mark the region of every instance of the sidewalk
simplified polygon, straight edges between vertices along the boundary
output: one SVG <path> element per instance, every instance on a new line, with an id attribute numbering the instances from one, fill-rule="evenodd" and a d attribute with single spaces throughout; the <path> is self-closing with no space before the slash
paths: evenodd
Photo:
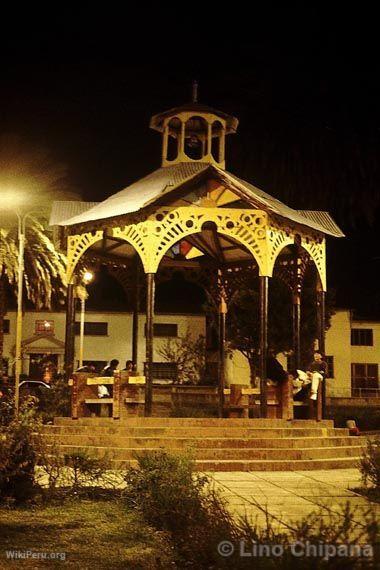
<path id="1" fill-rule="evenodd" d="M 245 515 L 253 522 L 260 526 L 266 526 L 266 517 L 265 510 L 267 510 L 276 529 L 283 531 L 293 527 L 295 521 L 303 519 L 312 513 L 318 512 L 322 509 L 322 516 L 328 520 L 332 513 L 340 514 L 348 501 L 355 524 L 362 528 L 365 519 L 365 515 L 372 507 L 380 518 L 380 505 L 372 504 L 365 498 L 349 490 L 360 485 L 360 473 L 358 469 L 330 470 L 287 472 L 231 472 L 207 473 L 227 500 L 231 511 L 237 518 Z"/>

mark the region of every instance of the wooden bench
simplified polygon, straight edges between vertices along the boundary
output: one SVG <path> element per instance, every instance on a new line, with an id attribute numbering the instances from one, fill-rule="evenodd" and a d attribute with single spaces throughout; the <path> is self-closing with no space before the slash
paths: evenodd
<path id="1" fill-rule="evenodd" d="M 300 401 L 293 401 L 292 387 L 288 381 L 277 385 L 267 385 L 267 414 L 268 418 L 294 419 L 294 407 L 302 407 L 307 409 L 307 418 L 321 420 L 322 418 L 322 390 L 318 389 L 318 396 L 317 401 L 309 400 L 304 402 Z M 257 409 L 260 405 L 260 392 L 258 388 L 251 388 L 236 384 L 232 384 L 230 389 L 224 389 L 224 395 L 229 397 L 229 401 L 224 407 L 229 417 L 249 417 L 249 409 Z"/>

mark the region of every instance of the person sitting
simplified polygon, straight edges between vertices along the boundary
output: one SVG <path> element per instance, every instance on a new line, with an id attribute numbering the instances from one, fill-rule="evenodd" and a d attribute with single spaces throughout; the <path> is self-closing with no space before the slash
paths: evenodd
<path id="1" fill-rule="evenodd" d="M 118 364 L 119 366 L 119 361 L 116 359 L 112 359 L 108 365 L 104 367 L 101 373 L 101 376 L 106 377 L 113 377 L 114 375 L 115 369 L 116 371 Z"/>
<path id="2" fill-rule="evenodd" d="M 102 378 L 103 377 L 113 377 L 114 373 L 117 369 L 119 362 L 117 359 L 112 359 L 108 365 L 104 367 L 101 373 Z M 112 391 L 112 386 L 107 387 L 101 384 L 98 388 L 98 396 L 101 397 L 112 397 L 113 389 Z"/>
<path id="3" fill-rule="evenodd" d="M 313 400 L 317 400 L 317 395 L 320 382 L 325 378 L 327 371 L 327 363 L 323 359 L 322 355 L 319 351 L 315 351 L 313 361 L 309 364 L 308 369 L 308 373 L 311 374 L 311 394 L 310 398 Z"/>
<path id="4" fill-rule="evenodd" d="M 266 374 L 268 379 L 274 382 L 278 383 L 282 383 L 288 379 L 288 373 L 277 359 L 275 353 L 274 349 L 268 349 L 268 355 L 266 361 Z"/>
<path id="5" fill-rule="evenodd" d="M 309 383 L 311 385 L 310 399 L 317 400 L 318 390 L 320 382 L 323 380 L 327 372 L 327 364 L 324 360 L 320 352 L 316 351 L 314 354 L 314 358 L 312 362 L 308 365 L 306 373 L 301 370 L 297 370 L 298 380 L 303 383 L 303 387 L 306 387 Z"/>
<path id="6" fill-rule="evenodd" d="M 124 367 L 123 371 L 126 371 L 130 373 L 133 373 L 134 369 L 133 361 L 131 360 L 127 360 L 126 362 L 125 369 Z"/>
<path id="7" fill-rule="evenodd" d="M 289 377 L 292 383 L 293 387 L 293 401 L 299 401 L 303 402 L 310 394 L 310 384 L 311 382 L 307 374 L 303 373 L 300 375 L 305 379 L 301 379 L 298 373 L 303 371 L 297 371 L 293 373 L 290 373 Z"/>

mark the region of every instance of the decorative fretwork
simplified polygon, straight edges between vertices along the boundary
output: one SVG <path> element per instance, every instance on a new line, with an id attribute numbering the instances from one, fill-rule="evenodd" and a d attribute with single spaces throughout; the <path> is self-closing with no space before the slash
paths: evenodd
<path id="1" fill-rule="evenodd" d="M 326 291 L 325 242 L 322 235 L 297 224 L 288 222 L 283 226 L 283 220 L 278 220 L 276 216 L 271 216 L 268 220 L 268 214 L 261 210 L 193 207 L 164 208 L 157 210 L 144 220 L 121 227 L 112 227 L 113 236 L 126 241 L 134 248 L 141 260 L 146 273 L 156 273 L 161 260 L 176 243 L 193 234 L 200 233 L 211 222 L 218 233 L 232 238 L 252 255 L 257 266 L 260 275 L 272 276 L 276 261 L 281 251 L 288 246 L 296 243 L 307 251 L 317 268 L 322 288 Z M 79 259 L 94 243 L 102 239 L 104 230 L 99 230 L 93 233 L 89 232 L 68 237 L 68 278 L 70 282 Z"/>
<path id="2" fill-rule="evenodd" d="M 77 235 L 70 236 L 68 237 L 67 264 L 67 282 L 70 283 L 73 277 L 76 266 L 79 260 L 88 248 L 90 248 L 93 244 L 102 239 L 103 235 L 103 230 L 99 230 L 95 232 L 89 232 Z"/>
<path id="3" fill-rule="evenodd" d="M 326 291 L 327 287 L 326 264 L 326 245 L 324 237 L 317 240 L 314 239 L 304 238 L 302 240 L 302 247 L 308 252 L 310 256 L 313 260 L 317 268 L 321 283 L 322 290 Z"/>
<path id="4" fill-rule="evenodd" d="M 323 236 L 317 232 L 308 231 L 307 229 L 293 224 L 288 224 L 285 228 L 279 220 L 271 219 L 267 229 L 268 241 L 268 255 L 269 275 L 272 276 L 276 261 L 281 251 L 288 246 L 297 243 L 305 250 L 316 265 L 323 290 L 326 290 L 326 269 L 325 246 L 325 240 Z"/>
<path id="5" fill-rule="evenodd" d="M 174 209 L 162 208 L 157 211 L 145 221 L 136 225 L 132 225 L 113 229 L 113 236 L 124 239 L 133 245 L 140 256 L 146 273 L 155 273 L 162 258 L 171 247 L 180 240 L 190 235 L 201 232 L 204 225 L 210 222 L 214 223 L 218 232 L 233 238 L 250 252 L 259 266 L 261 274 L 267 274 L 267 247 L 266 232 L 267 214 L 260 210 L 249 210 L 213 208 L 194 208 L 181 207 Z"/>
<path id="6" fill-rule="evenodd" d="M 278 258 L 275 265 L 273 276 L 281 280 L 290 290 L 293 293 L 301 294 L 304 277 L 307 269 L 311 261 L 310 256 L 306 250 L 299 248 L 299 251 L 293 256 L 286 256 L 284 259 Z"/>

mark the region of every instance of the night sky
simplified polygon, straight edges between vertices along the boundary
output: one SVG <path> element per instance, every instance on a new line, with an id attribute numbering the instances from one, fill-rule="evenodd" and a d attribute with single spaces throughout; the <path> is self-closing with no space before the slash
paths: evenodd
<path id="1" fill-rule="evenodd" d="M 80 192 L 84 200 L 101 200 L 160 166 L 160 135 L 148 129 L 150 115 L 191 100 L 191 80 L 199 80 L 199 101 L 238 116 L 240 124 L 237 134 L 227 138 L 227 169 L 296 208 L 329 210 L 348 237 L 328 242 L 329 286 L 336 290 L 337 306 L 356 308 L 358 314 L 380 317 L 380 298 L 377 277 L 380 255 L 378 248 L 380 192 L 379 50 L 376 36 L 370 26 L 371 14 L 347 22 L 343 17 L 317 17 L 309 11 L 295 21 L 290 14 L 277 14 L 277 21 L 252 17 L 250 32 L 240 29 L 231 14 L 225 14 L 224 27 L 214 24 L 212 34 L 205 33 L 211 26 L 210 19 L 196 19 L 194 5 L 193 26 L 181 28 L 179 19 L 176 25 L 165 27 L 163 20 L 158 22 L 154 34 L 130 16 L 125 28 L 105 25 L 61 29 L 49 27 L 49 32 L 20 33 L 18 39 L 2 37 L 0 87 L 0 132 L 19 136 L 31 148 L 45 147 L 56 161 L 66 165 L 71 186 Z"/>

